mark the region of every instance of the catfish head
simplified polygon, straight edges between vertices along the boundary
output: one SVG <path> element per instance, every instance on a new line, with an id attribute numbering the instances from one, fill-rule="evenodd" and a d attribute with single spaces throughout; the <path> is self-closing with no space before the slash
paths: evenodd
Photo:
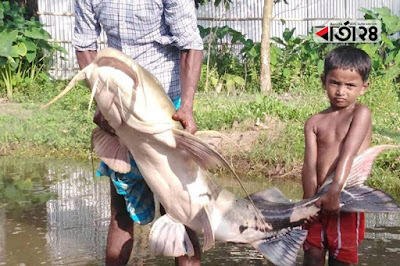
<path id="1" fill-rule="evenodd" d="M 43 107 L 46 107 L 58 100 L 71 90 L 78 81 L 86 79 L 92 92 L 89 107 L 89 110 L 93 99 L 96 101 L 97 106 L 105 118 L 112 128 L 117 129 L 124 123 L 134 127 L 139 125 L 150 130 L 153 134 L 159 132 L 172 128 L 182 128 L 179 122 L 173 120 L 172 116 L 175 112 L 175 107 L 165 92 L 158 80 L 150 73 L 134 61 L 128 56 L 113 48 L 106 48 L 98 52 L 93 62 L 83 69 L 75 76 L 64 90 L 50 102 Z"/>

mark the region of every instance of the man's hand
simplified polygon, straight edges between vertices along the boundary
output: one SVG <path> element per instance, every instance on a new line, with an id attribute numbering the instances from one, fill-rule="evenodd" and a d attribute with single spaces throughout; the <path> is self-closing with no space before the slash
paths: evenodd
<path id="1" fill-rule="evenodd" d="M 338 213 L 340 210 L 340 194 L 341 190 L 338 186 L 333 183 L 332 182 L 331 186 L 327 192 L 318 199 L 315 203 L 315 205 L 325 211 L 333 213 Z"/>
<path id="2" fill-rule="evenodd" d="M 193 116 L 193 112 L 191 108 L 186 108 L 180 107 L 172 117 L 172 119 L 176 121 L 180 121 L 183 126 L 189 133 L 194 134 L 197 130 L 197 126 Z"/>
<path id="3" fill-rule="evenodd" d="M 98 126 L 109 134 L 113 136 L 115 136 L 115 131 L 109 124 L 100 111 L 96 107 L 95 113 L 93 118 L 93 122 L 97 124 Z"/>

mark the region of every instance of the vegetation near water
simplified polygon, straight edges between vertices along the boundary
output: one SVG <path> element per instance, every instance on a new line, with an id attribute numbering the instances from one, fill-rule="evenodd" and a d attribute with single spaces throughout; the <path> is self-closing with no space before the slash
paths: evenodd
<path id="1" fill-rule="evenodd" d="M 207 44 L 208 57 L 204 62 L 198 91 L 195 101 L 195 117 L 200 130 L 216 130 L 225 133 L 228 137 L 237 132 L 254 136 L 251 142 L 249 141 L 245 152 L 227 151 L 225 155 L 229 157 L 242 178 L 247 176 L 284 177 L 299 178 L 304 149 L 303 125 L 308 117 L 327 108 L 328 102 L 319 80 L 322 69 L 322 58 L 334 45 L 318 44 L 308 37 L 294 37 L 294 29 L 287 29 L 281 38 L 275 38 L 271 51 L 273 91 L 267 95 L 258 93 L 259 62 L 260 46 L 229 27 L 210 29 L 201 29 L 204 38 L 213 37 Z M 90 134 L 95 125 L 92 121 L 93 111 L 87 111 L 90 94 L 85 84 L 81 83 L 65 97 L 48 109 L 40 110 L 41 105 L 48 102 L 66 86 L 67 81 L 56 81 L 44 75 L 44 67 L 41 62 L 35 75 L 18 76 L 0 80 L 0 98 L 11 94 L 13 99 L 0 104 L 0 155 L 54 156 L 65 157 L 90 158 Z M 375 44 L 357 45 L 366 51 L 372 58 L 373 68 L 370 78 L 371 85 L 368 91 L 360 100 L 372 109 L 373 129 L 373 145 L 384 144 L 400 144 L 400 42 L 395 33 L 400 30 L 400 19 L 386 8 L 365 10 L 366 16 L 380 19 L 383 25 L 382 42 Z M 384 190 L 400 200 L 400 151 L 387 151 L 379 157 L 373 169 L 373 176 L 370 180 L 370 185 Z M 35 63 L 28 55 L 30 50 L 15 42 L 22 39 L 8 40 L 9 47 L 20 48 L 17 54 L 13 53 L 13 61 L 25 66 L 24 62 Z M 6 187 L 23 188 L 29 187 L 28 181 L 18 180 L 0 175 L 0 195 L 4 195 Z M 18 67 L 0 50 L 0 73 L 10 74 L 9 68 Z M 243 48 L 237 56 L 232 52 L 233 46 L 220 42 L 229 35 L 233 42 L 239 42 Z M 46 34 L 42 34 L 36 45 L 41 45 Z M 0 35 L 7 31 L 0 26 Z"/>

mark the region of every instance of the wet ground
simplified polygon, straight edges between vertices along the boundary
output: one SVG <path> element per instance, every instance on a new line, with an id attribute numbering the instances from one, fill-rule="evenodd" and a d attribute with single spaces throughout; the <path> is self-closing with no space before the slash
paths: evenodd
<path id="1" fill-rule="evenodd" d="M 93 178 L 93 172 L 90 162 L 82 162 L 45 158 L 22 158 L 0 157 L 0 265 L 103 265 L 109 217 L 109 183 L 107 178 Z M 360 265 L 400 265 L 400 213 L 394 214 L 368 214 L 366 238 L 360 248 Z M 203 265 L 268 265 L 267 261 L 252 247 L 229 244 L 217 243 L 215 247 L 204 254 L 202 259 Z M 148 253 L 147 242 L 149 226 L 135 226 L 135 244 L 131 261 L 132 265 L 173 265 L 173 259 L 152 256 Z M 300 182 L 288 180 L 278 182 L 259 178 L 255 180 L 244 182 L 247 189 L 251 192 L 272 186 L 278 187 L 285 195 L 294 200 L 299 199 L 301 195 Z M 240 191 L 233 178 L 218 180 L 232 191 Z M 302 252 L 299 253 L 297 265 L 301 265 Z"/>

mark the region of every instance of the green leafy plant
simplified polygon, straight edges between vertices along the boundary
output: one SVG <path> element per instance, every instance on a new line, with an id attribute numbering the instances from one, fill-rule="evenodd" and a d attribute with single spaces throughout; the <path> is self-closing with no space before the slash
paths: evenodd
<path id="1" fill-rule="evenodd" d="M 217 92 L 225 91 L 230 94 L 234 89 L 238 92 L 258 92 L 260 69 L 260 44 L 248 39 L 241 33 L 227 26 L 222 27 L 204 28 L 198 26 L 203 37 L 209 40 L 206 44 L 208 55 L 207 67 L 204 68 L 200 86 L 206 91 L 213 89 Z M 304 89 L 317 87 L 320 83 L 320 76 L 323 72 L 324 58 L 329 51 L 342 44 L 336 44 L 316 43 L 313 39 L 311 33 L 307 36 L 295 36 L 295 29 L 285 28 L 282 37 L 274 37 L 270 50 L 271 76 L 275 92 L 282 93 L 298 91 L 298 87 Z M 400 31 L 400 17 L 392 13 L 387 7 L 370 9 L 361 9 L 365 14 L 365 19 L 379 19 L 382 23 L 381 41 L 375 44 L 371 43 L 363 44 L 352 44 L 364 50 L 370 55 L 373 67 L 371 77 L 379 77 L 398 80 L 400 76 L 400 40 L 396 34 Z M 238 45 L 242 47 L 238 53 Z"/>
<path id="2" fill-rule="evenodd" d="M 328 44 L 314 42 L 311 35 L 305 36 L 294 36 L 295 28 L 291 29 L 285 28 L 282 38 L 276 37 L 271 38 L 274 42 L 271 46 L 270 60 L 272 71 L 272 80 L 275 85 L 275 91 L 280 93 L 294 90 L 300 85 L 312 83 L 318 80 L 323 70 L 324 61 L 323 60 L 327 52 L 335 46 Z"/>
<path id="3" fill-rule="evenodd" d="M 222 3 L 223 3 L 224 7 L 228 9 L 229 9 L 230 5 L 232 2 L 232 0 L 215 0 L 214 2 L 214 6 L 216 7 L 220 5 Z M 196 8 L 197 8 L 202 5 L 204 5 L 212 1 L 210 0 L 195 0 L 195 2 Z"/>
<path id="4" fill-rule="evenodd" d="M 369 10 L 362 8 L 361 11 L 365 13 L 364 17 L 367 19 L 373 19 L 380 20 L 382 26 L 381 41 L 375 44 L 364 44 L 357 46 L 359 47 L 368 53 L 371 58 L 373 67 L 377 75 L 388 77 L 390 79 L 394 79 L 400 77 L 400 41 L 398 34 L 400 31 L 400 18 L 397 14 L 392 14 L 390 9 L 386 7 L 380 8 L 373 8 Z"/>
<path id="5" fill-rule="evenodd" d="M 47 42 L 52 37 L 43 28 L 42 24 L 34 18 L 28 20 L 24 18 L 25 13 L 25 9 L 18 6 L 16 2 L 0 1 L 0 79 L 6 90 L 6 95 L 11 100 L 13 96 L 13 88 L 22 83 L 25 79 L 35 80 L 39 77 L 43 77 L 51 57 L 54 52 L 59 51 L 62 53 L 66 53 L 65 49 L 57 45 Z"/>
<path id="6" fill-rule="evenodd" d="M 229 93 L 236 92 L 241 92 L 250 90 L 255 91 L 258 86 L 259 70 L 260 44 L 255 44 L 251 39 L 246 39 L 243 34 L 227 26 L 203 28 L 202 26 L 198 26 L 202 37 L 208 40 L 205 45 L 208 54 L 206 71 L 203 71 L 202 79 L 205 79 L 205 82 L 199 82 L 204 85 L 203 89 L 206 91 L 213 89 L 218 93 L 224 90 Z M 242 47 L 238 54 L 237 49 L 240 46 Z"/>

